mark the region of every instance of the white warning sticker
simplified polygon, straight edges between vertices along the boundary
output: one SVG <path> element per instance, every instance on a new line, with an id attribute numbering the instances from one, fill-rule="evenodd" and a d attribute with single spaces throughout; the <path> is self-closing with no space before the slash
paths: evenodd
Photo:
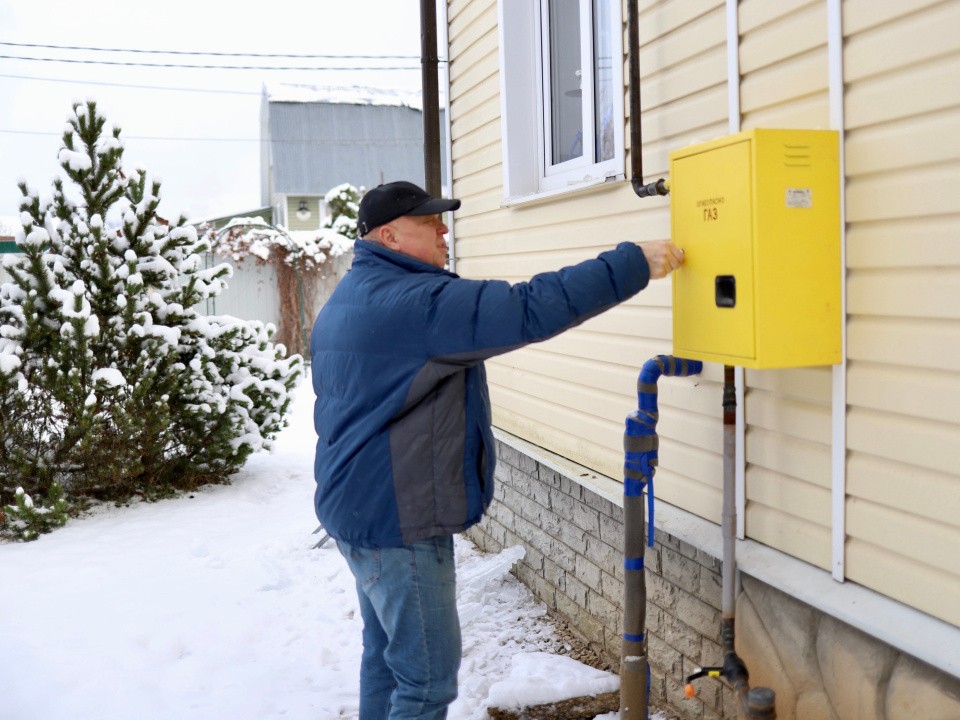
<path id="1" fill-rule="evenodd" d="M 789 208 L 812 208 L 812 188 L 786 188 L 786 206 Z"/>

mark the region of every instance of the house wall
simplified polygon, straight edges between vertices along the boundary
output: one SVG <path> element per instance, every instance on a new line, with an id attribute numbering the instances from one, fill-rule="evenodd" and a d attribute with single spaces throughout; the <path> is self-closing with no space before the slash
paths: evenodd
<path id="1" fill-rule="evenodd" d="M 960 84 L 955 80 L 960 66 L 960 5 L 954 2 L 870 2 L 860 0 L 844 2 L 845 37 L 848 301 L 847 526 L 846 561 L 848 578 L 960 626 L 960 559 L 954 549 L 960 546 L 960 265 Z"/>
<path id="2" fill-rule="evenodd" d="M 18 253 L 19 251 L 15 241 L 15 231 L 20 228 L 19 219 L 12 217 L 0 216 L 0 284 L 10 281 L 10 276 L 3 268 L 3 262 L 6 256 Z"/>
<path id="3" fill-rule="evenodd" d="M 746 452 L 746 491 L 745 522 L 747 535 L 828 570 L 832 560 L 831 462 L 832 442 L 832 369 L 828 367 L 762 371 L 747 370 L 745 374 Z M 745 129 L 756 127 L 830 128 L 827 5 L 826 1 L 781 3 L 741 2 L 738 21 L 741 36 L 739 55 L 741 126 Z"/>
<path id="4" fill-rule="evenodd" d="M 842 86 L 836 78 L 828 35 L 831 6 L 826 0 L 743 0 L 736 5 L 736 76 L 729 80 L 727 3 L 639 0 L 644 179 L 667 176 L 670 150 L 753 127 L 843 128 L 847 316 L 845 365 L 832 368 L 744 371 L 741 404 L 744 537 L 835 586 L 840 599 L 865 589 L 893 605 L 887 631 L 852 613 L 845 628 L 883 661 L 850 680 L 865 693 L 876 678 L 894 678 L 941 708 L 922 717 L 955 717 L 960 668 L 947 651 L 932 650 L 923 660 L 950 668 L 944 676 L 922 663 L 920 671 L 902 669 L 923 651 L 889 628 L 921 623 L 960 639 L 960 569 L 954 549 L 960 539 L 960 294 L 959 112 L 957 2 L 846 0 L 842 3 Z M 669 198 L 637 199 L 626 181 L 537 202 L 504 205 L 497 2 L 454 0 L 448 4 L 453 194 L 464 202 L 454 224 L 456 272 L 468 277 L 519 280 L 590 256 L 620 241 L 669 238 Z M 640 296 L 558 337 L 487 363 L 496 425 L 506 437 L 569 460 L 600 478 L 621 478 L 623 418 L 635 405 L 636 374 L 646 358 L 671 351 L 670 280 L 653 282 Z M 691 517 L 719 523 L 722 468 L 721 397 L 722 367 L 708 362 L 700 379 L 661 379 L 657 498 Z M 750 651 L 754 666 L 792 668 L 769 680 L 795 717 L 886 717 L 874 701 L 870 715 L 849 698 L 830 703 L 832 715 L 819 713 L 833 673 L 849 661 L 826 660 L 839 635 L 796 649 L 798 657 L 818 656 L 820 665 L 790 664 L 782 633 Z M 796 577 L 778 585 L 759 571 L 738 600 L 754 618 L 812 618 L 799 626 L 812 638 L 837 621 L 833 600 L 813 598 L 794 607 L 803 587 Z M 578 581 L 606 599 L 574 609 L 568 602 L 550 602 L 566 580 L 532 552 L 533 562 L 519 573 L 549 604 L 585 628 L 606 627 L 602 647 L 615 656 L 618 629 L 609 610 L 619 598 L 617 582 Z M 519 542 L 536 551 L 535 535 L 544 530 L 556 540 L 584 509 L 574 489 L 572 501 L 558 504 L 555 521 L 538 514 L 521 521 L 500 503 L 476 534 L 484 543 Z M 575 530 L 579 541 L 540 554 L 576 565 L 603 543 L 602 527 Z M 522 492 L 536 492 L 529 474 L 511 472 L 500 481 Z M 686 665 L 710 654 L 671 644 Z M 709 709 L 684 709 L 688 717 L 727 716 L 716 703 Z M 679 678 L 675 663 L 654 657 L 663 677 Z M 936 689 L 921 688 L 917 677 L 938 678 Z M 800 701 L 802 687 L 816 681 L 817 692 Z M 616 558 L 620 548 L 607 542 L 604 553 Z M 718 547 L 696 546 L 698 552 L 718 554 Z M 705 587 L 694 597 L 709 604 Z"/>
<path id="5" fill-rule="evenodd" d="M 524 441 L 499 433 L 496 500 L 483 522 L 467 533 L 481 549 L 492 552 L 521 544 L 526 552 L 515 573 L 552 612 L 561 615 L 610 666 L 618 669 L 623 628 L 623 511 L 613 481 L 604 482 L 582 466 L 529 447 Z M 737 651 L 750 671 L 751 687 L 770 687 L 776 691 L 776 711 L 778 720 L 889 720 L 904 718 L 947 720 L 960 717 L 960 680 L 809 605 L 744 572 L 736 609 Z M 697 696 L 688 699 L 683 692 L 686 678 L 701 667 L 722 665 L 721 612 L 721 566 L 718 543 L 697 543 L 692 532 L 673 517 L 656 529 L 654 547 L 646 549 L 646 635 L 651 675 L 651 705 L 693 720 L 737 719 L 733 692 L 717 679 L 696 680 Z M 582 477 L 592 477 L 595 483 L 585 484 Z"/>
<path id="6" fill-rule="evenodd" d="M 0 284 L 10 281 L 10 277 L 3 267 L 3 261 L 6 255 L 17 253 L 18 251 L 13 235 L 8 236 L 0 234 Z"/>
<path id="7" fill-rule="evenodd" d="M 297 231 L 302 230 L 315 230 L 320 227 L 321 221 L 321 210 L 322 198 L 317 196 L 299 196 L 293 195 L 284 197 L 286 205 L 285 210 L 287 221 L 286 225 L 289 230 Z M 297 214 L 301 201 L 305 202 L 311 215 L 305 220 L 301 220 Z"/>
<path id="8" fill-rule="evenodd" d="M 451 129 L 455 195 L 464 202 L 455 219 L 456 272 L 469 277 L 495 277 L 514 281 L 587 258 L 623 240 L 669 237 L 668 205 L 662 199 L 640 204 L 626 183 L 611 183 L 588 192 L 565 195 L 562 202 L 502 208 L 503 195 L 498 60 L 497 8 L 495 2 L 453 3 L 450 9 L 451 92 Z M 617 439 L 629 399 L 635 394 L 636 370 L 646 358 L 670 350 L 670 283 L 657 281 L 635 299 L 552 340 L 489 362 L 488 368 L 496 425 L 560 453 L 572 453 L 579 461 L 617 477 L 622 461 Z"/>

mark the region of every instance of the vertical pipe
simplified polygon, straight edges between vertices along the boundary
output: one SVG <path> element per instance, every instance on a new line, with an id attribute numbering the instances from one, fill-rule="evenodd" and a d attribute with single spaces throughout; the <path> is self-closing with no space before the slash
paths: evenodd
<path id="1" fill-rule="evenodd" d="M 649 668 L 645 630 L 646 595 L 644 560 L 646 536 L 649 545 L 653 547 L 653 478 L 658 461 L 658 437 L 655 429 L 658 418 L 657 381 L 661 374 L 680 376 L 699 374 L 702 370 L 702 362 L 661 355 L 646 361 L 637 381 L 638 408 L 627 417 L 624 438 L 624 611 L 620 677 L 621 681 L 621 720 L 645 720 L 648 716 Z M 649 525 L 644 533 L 644 492 L 649 500 Z"/>
<path id="2" fill-rule="evenodd" d="M 736 419 L 737 413 L 735 375 L 733 366 L 724 366 L 723 407 L 723 473 L 721 530 L 723 543 L 722 552 L 722 610 L 724 622 L 729 619 L 732 625 L 735 612 L 735 579 L 736 571 L 735 548 L 735 538 L 737 518 L 735 477 L 736 471 Z M 733 650 L 732 637 L 730 647 L 724 650 Z"/>
<path id="3" fill-rule="evenodd" d="M 658 358 L 643 365 L 637 384 L 638 409 L 627 417 L 624 440 L 624 612 L 620 675 L 621 681 L 620 720 L 647 720 L 649 695 L 647 645 L 645 630 L 646 594 L 645 575 L 644 491 L 649 490 L 658 460 L 658 438 L 655 431 L 658 415 L 656 381 L 662 371 L 663 364 Z"/>
<path id="4" fill-rule="evenodd" d="M 646 593 L 644 563 L 645 548 L 643 527 L 644 523 L 644 497 L 642 491 L 630 494 L 625 488 L 624 503 L 624 525 L 635 530 L 624 533 L 624 617 L 620 672 L 621 684 L 621 720 L 646 720 L 648 713 L 648 697 L 649 693 L 647 647 L 645 630 Z"/>
<path id="5" fill-rule="evenodd" d="M 644 197 L 669 194 L 666 184 L 662 178 L 646 185 L 643 182 L 641 112 L 639 50 L 639 37 L 637 0 L 629 0 L 628 5 L 628 80 L 630 123 L 631 184 L 638 197 Z"/>
<path id="6" fill-rule="evenodd" d="M 736 472 L 737 385 L 735 367 L 724 366 L 723 407 L 723 450 L 722 543 L 722 602 L 721 638 L 723 651 L 722 676 L 728 681 L 736 696 L 739 716 L 745 720 L 775 720 L 775 694 L 771 689 L 763 687 L 750 688 L 747 668 L 735 651 L 736 547 L 737 512 L 735 478 Z"/>
<path id="7" fill-rule="evenodd" d="M 642 136 L 640 122 L 641 107 L 640 92 L 639 43 L 639 36 L 637 12 L 637 1 L 629 0 L 627 4 L 628 8 L 628 50 L 629 96 L 631 176 L 635 189 L 638 182 L 642 184 L 643 177 L 642 160 Z"/>
<path id="8" fill-rule="evenodd" d="M 423 113 L 425 189 L 432 195 L 441 196 L 439 112 L 437 38 L 436 6 L 434 0 L 421 0 L 420 8 L 421 20 L 421 56 Z"/>
<path id="9" fill-rule="evenodd" d="M 735 497 L 736 519 L 736 537 L 741 540 L 745 538 L 746 494 L 746 476 L 745 443 L 746 427 L 745 412 L 741 411 L 736 414 L 735 431 Z M 743 367 L 736 367 L 734 377 L 736 392 L 736 403 L 739 408 L 745 408 L 745 373 Z"/>
<path id="10" fill-rule="evenodd" d="M 749 676 L 745 665 L 735 652 L 736 559 L 736 526 L 737 522 L 735 478 L 736 470 L 736 429 L 737 407 L 735 368 L 728 365 L 724 367 L 724 382 L 722 399 L 723 419 L 723 475 L 721 528 L 722 534 L 722 600 L 721 639 L 723 651 L 723 675 L 734 691 L 741 718 L 751 717 L 746 711 L 746 695 L 749 689 Z"/>

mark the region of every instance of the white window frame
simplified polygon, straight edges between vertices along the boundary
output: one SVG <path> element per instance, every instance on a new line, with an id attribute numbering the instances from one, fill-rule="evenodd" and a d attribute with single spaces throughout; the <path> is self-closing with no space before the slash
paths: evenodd
<path id="1" fill-rule="evenodd" d="M 504 195 L 504 205 L 520 204 L 625 178 L 625 160 L 623 88 L 622 7 L 619 0 L 612 0 L 610 23 L 612 61 L 614 154 L 612 158 L 597 163 L 587 155 L 547 168 L 550 146 L 549 130 L 545 121 L 549 101 L 548 48 L 544 47 L 546 3 L 541 0 L 498 0 L 498 21 L 500 40 L 500 68 Z M 589 68 L 589 72 L 583 74 L 582 96 L 591 98 L 591 102 L 584 102 L 584 149 L 592 153 L 595 147 L 593 85 L 593 33 L 592 0 L 580 0 L 581 16 L 590 20 L 581 24 L 581 68 Z"/>

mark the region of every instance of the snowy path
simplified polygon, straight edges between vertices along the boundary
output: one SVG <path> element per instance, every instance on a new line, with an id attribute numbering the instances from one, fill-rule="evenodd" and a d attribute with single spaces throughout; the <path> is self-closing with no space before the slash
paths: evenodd
<path id="1" fill-rule="evenodd" d="M 321 720 L 356 717 L 360 627 L 352 578 L 332 544 L 313 551 L 315 520 L 313 510 L 311 392 L 304 386 L 295 396 L 291 426 L 282 433 L 272 454 L 256 454 L 230 486 L 212 487 L 176 500 L 103 510 L 30 544 L 0 544 L 0 720 L 269 720 Z M 507 571 L 521 552 L 517 547 L 495 556 L 482 556 L 467 542 L 458 540 L 459 596 L 465 643 L 460 696 L 449 714 L 450 720 L 483 720 L 491 685 L 508 677 L 513 655 L 554 648 L 556 640 L 543 608 Z M 613 677 L 582 666 L 572 679 L 605 690 Z M 522 702 L 528 689 L 516 681 L 498 688 Z"/>

